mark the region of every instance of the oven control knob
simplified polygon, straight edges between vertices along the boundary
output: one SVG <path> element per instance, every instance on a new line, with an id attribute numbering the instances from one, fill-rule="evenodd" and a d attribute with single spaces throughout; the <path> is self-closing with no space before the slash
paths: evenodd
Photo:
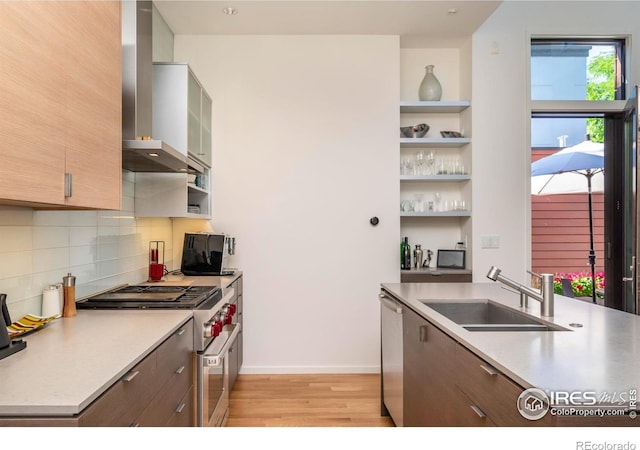
<path id="1" fill-rule="evenodd" d="M 229 311 L 231 315 L 235 314 L 237 309 L 237 305 L 233 304 L 230 304 L 229 307 Z"/>
<path id="2" fill-rule="evenodd" d="M 212 327 L 212 331 L 213 337 L 218 337 L 223 328 L 223 322 L 221 321 L 216 321 Z"/>
<path id="3" fill-rule="evenodd" d="M 225 324 L 231 324 L 232 322 L 233 316 L 234 315 L 230 313 L 225 316 Z"/>
<path id="4" fill-rule="evenodd" d="M 213 337 L 213 327 L 214 323 L 212 322 L 206 322 L 203 327 L 204 328 L 203 333 L 205 338 L 209 338 Z"/>

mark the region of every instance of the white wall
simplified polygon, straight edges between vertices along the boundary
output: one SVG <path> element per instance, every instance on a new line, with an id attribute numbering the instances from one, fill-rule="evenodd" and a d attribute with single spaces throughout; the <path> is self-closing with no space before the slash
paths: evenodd
<path id="1" fill-rule="evenodd" d="M 379 362 L 379 283 L 399 281 L 398 151 L 399 45 L 398 36 L 191 36 L 175 35 L 175 60 L 188 62 L 213 99 L 213 227 L 237 237 L 237 253 L 231 264 L 244 270 L 245 372 L 347 372 L 378 371 Z M 373 228 L 368 222 L 372 216 L 379 216 L 381 224 Z"/>
<path id="2" fill-rule="evenodd" d="M 492 264 L 502 268 L 508 277 L 524 280 L 530 264 L 530 213 L 529 182 L 530 166 L 529 47 L 531 36 L 630 36 L 635 43 L 640 37 L 638 18 L 640 14 L 640 2 L 587 2 L 503 2 L 494 13 L 473 35 L 473 104 L 472 111 L 473 129 L 473 227 L 474 243 L 473 264 L 475 281 L 484 281 L 486 273 Z M 630 86 L 640 81 L 640 49 L 636 44 L 631 52 Z M 481 235 L 500 235 L 501 249 L 483 249 L 479 247 Z M 495 42 L 499 48 L 499 54 L 491 54 Z"/>

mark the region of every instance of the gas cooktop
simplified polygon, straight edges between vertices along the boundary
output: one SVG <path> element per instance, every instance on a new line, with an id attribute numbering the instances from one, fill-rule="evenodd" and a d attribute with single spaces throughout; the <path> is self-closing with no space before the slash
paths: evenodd
<path id="1" fill-rule="evenodd" d="M 76 307 L 80 309 L 194 309 L 205 303 L 215 303 L 222 298 L 221 290 L 214 286 L 170 286 L 148 285 L 128 285 L 94 295 L 76 303 Z"/>

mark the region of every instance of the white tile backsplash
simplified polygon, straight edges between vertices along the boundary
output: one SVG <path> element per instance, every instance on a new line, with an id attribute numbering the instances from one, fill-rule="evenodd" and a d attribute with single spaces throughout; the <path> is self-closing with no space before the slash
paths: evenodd
<path id="1" fill-rule="evenodd" d="M 69 214 L 69 225 L 73 227 L 76 226 L 94 226 L 94 227 L 98 225 L 98 211 L 70 211 Z"/>
<path id="2" fill-rule="evenodd" d="M 38 249 L 69 247 L 69 227 L 57 226 L 32 226 L 33 234 L 33 248 Z"/>
<path id="3" fill-rule="evenodd" d="M 33 221 L 33 211 L 29 208 L 6 206 L 0 206 L 0 226 L 31 226 Z"/>
<path id="4" fill-rule="evenodd" d="M 4 278 L 10 278 L 32 274 L 33 255 L 31 251 L 22 251 L 20 252 L 7 252 L 0 254 L 0 274 L 2 274 Z"/>
<path id="5" fill-rule="evenodd" d="M 43 249 L 33 250 L 33 272 L 41 272 L 68 267 L 70 264 L 70 251 L 69 247 L 63 247 L 59 248 Z"/>
<path id="6" fill-rule="evenodd" d="M 0 293 L 6 293 L 10 312 L 14 320 L 28 314 L 40 314 L 43 289 L 49 285 L 62 282 L 62 278 L 70 272 L 76 277 L 76 297 L 80 298 L 124 284 L 135 284 L 146 280 L 148 276 L 148 252 L 150 240 L 165 240 L 166 263 L 171 264 L 173 233 L 172 219 L 168 218 L 134 218 L 133 202 L 135 174 L 123 170 L 123 211 L 45 211 L 19 207 L 0 206 Z"/>
<path id="7" fill-rule="evenodd" d="M 33 248 L 32 244 L 33 238 L 30 227 L 12 226 L 0 226 L 0 254 L 6 252 L 28 251 Z"/>
<path id="8" fill-rule="evenodd" d="M 97 245 L 97 234 L 98 236 L 97 226 L 75 226 L 70 228 L 70 247 L 76 246 Z"/>
<path id="9" fill-rule="evenodd" d="M 33 226 L 69 226 L 69 216 L 72 212 L 64 211 L 33 211 Z"/>
<path id="10" fill-rule="evenodd" d="M 96 244 L 91 245 L 83 245 L 79 246 L 69 247 L 69 265 L 74 266 L 96 263 L 98 259 L 97 253 L 98 249 Z"/>

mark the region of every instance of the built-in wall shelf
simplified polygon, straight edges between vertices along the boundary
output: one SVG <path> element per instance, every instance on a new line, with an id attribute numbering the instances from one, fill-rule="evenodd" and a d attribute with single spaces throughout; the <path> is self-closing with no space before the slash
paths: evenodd
<path id="1" fill-rule="evenodd" d="M 418 181 L 437 181 L 435 182 L 467 181 L 471 179 L 470 175 L 462 174 L 458 175 L 400 175 L 400 182 L 407 181 L 405 182 Z"/>
<path id="2" fill-rule="evenodd" d="M 471 211 L 465 210 L 460 211 L 454 211 L 434 212 L 428 211 L 430 212 L 400 212 L 400 217 L 471 217 Z"/>
<path id="3" fill-rule="evenodd" d="M 458 113 L 468 108 L 470 105 L 470 101 L 400 101 L 400 113 Z"/>
<path id="4" fill-rule="evenodd" d="M 439 148 L 450 148 L 461 147 L 470 143 L 470 138 L 400 138 L 400 148 L 422 148 L 426 147 Z"/>
<path id="5" fill-rule="evenodd" d="M 199 192 L 204 194 L 208 194 L 209 192 L 208 190 L 197 186 L 195 184 L 189 183 L 187 184 L 189 191 L 195 192 Z"/>

